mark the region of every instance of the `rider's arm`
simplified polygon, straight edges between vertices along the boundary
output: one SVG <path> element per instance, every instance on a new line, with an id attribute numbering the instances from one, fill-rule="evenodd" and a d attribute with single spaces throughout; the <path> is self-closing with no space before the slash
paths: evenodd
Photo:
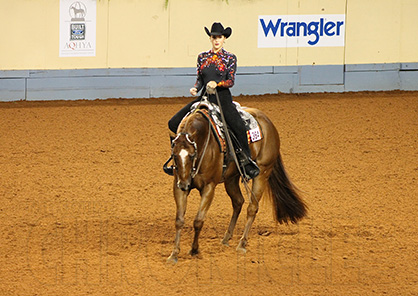
<path id="1" fill-rule="evenodd" d="M 233 86 L 234 84 L 236 71 L 237 65 L 237 59 L 235 55 L 233 54 L 231 54 L 229 58 L 227 63 L 226 76 L 225 80 L 221 80 L 217 85 L 219 87 L 229 88 Z"/>
<path id="2" fill-rule="evenodd" d="M 197 59 L 197 75 L 196 82 L 194 86 L 197 90 L 198 93 L 202 88 L 203 86 L 203 80 L 201 70 L 202 58 L 202 54 L 199 54 L 198 58 Z"/>

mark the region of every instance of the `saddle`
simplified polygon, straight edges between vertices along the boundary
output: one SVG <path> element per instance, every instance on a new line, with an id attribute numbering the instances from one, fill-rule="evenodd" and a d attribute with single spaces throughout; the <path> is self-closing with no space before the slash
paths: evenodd
<path id="1" fill-rule="evenodd" d="M 216 138 L 220 148 L 221 152 L 225 153 L 227 149 L 226 139 L 224 130 L 225 128 L 222 121 L 219 106 L 210 102 L 205 97 L 199 102 L 194 103 L 191 107 L 190 112 L 185 116 L 187 117 L 190 113 L 197 112 L 201 113 L 205 117 L 206 117 L 211 124 L 212 130 Z M 243 107 L 237 102 L 233 101 L 233 102 L 245 125 L 247 133 L 248 144 L 259 141 L 263 138 L 262 132 L 256 119 L 249 112 L 245 111 L 245 107 Z M 229 128 L 229 132 L 234 139 L 235 137 L 233 133 Z M 239 144 L 235 139 L 236 144 Z"/>

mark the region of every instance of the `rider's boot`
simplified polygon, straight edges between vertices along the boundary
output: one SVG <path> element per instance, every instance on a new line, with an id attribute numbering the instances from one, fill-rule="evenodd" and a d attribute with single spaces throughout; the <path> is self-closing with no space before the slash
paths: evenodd
<path id="1" fill-rule="evenodd" d="M 163 167 L 163 171 L 167 174 L 171 176 L 175 175 L 174 174 L 174 169 L 173 165 L 169 166 L 168 167 L 168 163 L 172 160 L 172 156 L 170 156 L 168 160 L 164 163 Z M 175 134 L 170 131 L 169 130 L 170 138 L 170 143 L 172 146 L 173 141 L 175 138 Z"/>
<path id="2" fill-rule="evenodd" d="M 164 163 L 163 167 L 163 171 L 167 174 L 171 176 L 175 175 L 174 174 L 174 170 L 173 165 L 169 166 L 167 166 L 168 164 L 172 159 L 171 155 L 170 158 Z"/>
<path id="3" fill-rule="evenodd" d="M 249 180 L 254 178 L 258 176 L 260 172 L 260 170 L 258 166 L 255 161 L 252 160 L 250 154 L 245 153 L 243 150 L 240 149 L 236 151 L 236 152 L 240 165 L 243 170 L 244 175 L 245 179 Z"/>

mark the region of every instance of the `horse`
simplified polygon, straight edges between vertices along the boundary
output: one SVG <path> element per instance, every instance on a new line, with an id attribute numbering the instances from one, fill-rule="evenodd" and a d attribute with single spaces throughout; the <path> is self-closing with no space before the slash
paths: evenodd
<path id="1" fill-rule="evenodd" d="M 73 10 L 74 16 L 76 18 L 83 18 L 85 14 L 85 10 L 82 8 L 77 8 L 73 6 L 69 8 Z"/>
<path id="2" fill-rule="evenodd" d="M 229 225 L 222 240 L 222 244 L 229 246 L 229 242 L 232 237 L 235 226 L 245 200 L 240 189 L 240 177 L 239 170 L 230 157 L 226 157 L 226 168 L 224 168 L 224 155 L 211 128 L 209 120 L 199 112 L 193 112 L 184 118 L 178 127 L 177 134 L 172 143 L 172 153 L 174 168 L 173 193 L 176 205 L 175 233 L 174 248 L 167 260 L 173 264 L 177 263 L 180 250 L 180 241 L 181 231 L 183 227 L 188 195 L 192 189 L 198 189 L 201 197 L 199 207 L 193 223 L 194 229 L 194 239 L 189 253 L 193 256 L 199 254 L 199 235 L 202 229 L 206 215 L 213 200 L 216 186 L 223 182 L 227 193 L 231 199 L 233 211 Z M 252 180 L 252 185 L 245 227 L 237 247 L 237 251 L 245 252 L 249 233 L 259 208 L 259 202 L 266 189 L 273 208 L 275 220 L 279 223 L 296 223 L 307 214 L 307 207 L 296 188 L 290 180 L 284 168 L 280 151 L 280 141 L 278 132 L 268 117 L 260 110 L 253 108 L 244 109 L 256 118 L 264 137 L 259 141 L 250 144 L 251 156 L 257 163 L 260 169 L 260 174 Z"/>

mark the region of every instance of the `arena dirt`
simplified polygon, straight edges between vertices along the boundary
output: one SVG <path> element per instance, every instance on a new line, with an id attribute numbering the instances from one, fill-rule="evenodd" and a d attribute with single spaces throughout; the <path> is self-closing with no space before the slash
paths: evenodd
<path id="1" fill-rule="evenodd" d="M 242 96 L 236 98 L 241 104 L 261 109 L 270 117 L 280 133 L 282 156 L 289 176 L 300 189 L 309 209 L 309 216 L 297 225 L 275 225 L 269 205 L 263 202 L 251 232 L 247 254 L 236 253 L 235 248 L 244 226 L 247 201 L 241 215 L 230 247 L 223 247 L 220 242 L 232 212 L 231 202 L 220 184 L 201 235 L 201 254 L 195 259 L 188 255 L 193 233 L 192 224 L 199 200 L 197 191 L 190 194 L 180 257 L 177 266 L 166 265 L 174 237 L 175 206 L 172 194 L 172 179 L 160 170 L 170 151 L 166 122 L 189 98 L 56 102 L 13 102 L 0 104 L 0 295 L 418 295 L 418 92 L 364 93 Z"/>

